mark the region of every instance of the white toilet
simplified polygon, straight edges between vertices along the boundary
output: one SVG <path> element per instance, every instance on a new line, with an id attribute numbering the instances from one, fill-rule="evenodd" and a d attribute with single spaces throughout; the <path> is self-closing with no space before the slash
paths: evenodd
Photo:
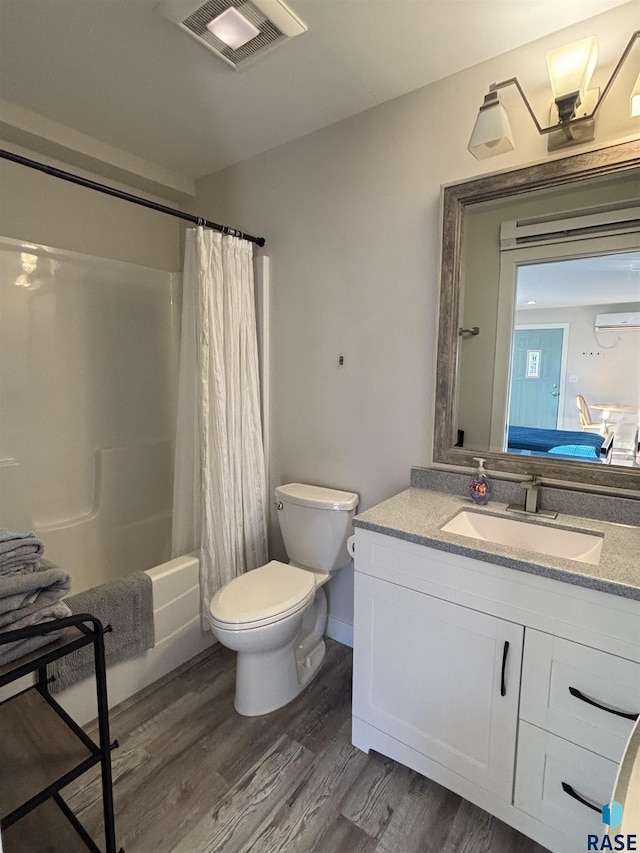
<path id="1" fill-rule="evenodd" d="M 216 593 L 209 607 L 211 631 L 224 646 L 238 652 L 236 681 L 235 708 L 241 715 L 252 716 L 266 714 L 287 704 L 301 692 L 318 672 L 325 654 L 324 633 L 327 617 L 327 601 L 323 586 L 334 572 L 348 564 L 347 539 L 352 531 L 351 521 L 360 497 L 356 493 L 294 483 L 277 487 L 275 493 L 279 521 L 290 563 L 286 564 L 275 560 L 234 579 Z"/>

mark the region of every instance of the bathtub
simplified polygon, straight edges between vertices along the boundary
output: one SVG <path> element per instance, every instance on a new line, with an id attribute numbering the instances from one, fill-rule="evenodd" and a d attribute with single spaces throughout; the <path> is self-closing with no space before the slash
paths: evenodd
<path id="1" fill-rule="evenodd" d="M 152 581 L 155 636 L 155 646 L 142 656 L 109 667 L 107 671 L 108 699 L 110 708 L 121 703 L 136 693 L 197 655 L 216 642 L 212 634 L 201 630 L 199 594 L 199 560 L 197 555 L 189 554 L 146 570 Z M 83 725 L 97 716 L 95 680 L 92 676 L 57 694 L 56 698 L 78 723 Z M 25 678 L 0 691 L 0 701 L 31 683 L 31 679 Z"/>

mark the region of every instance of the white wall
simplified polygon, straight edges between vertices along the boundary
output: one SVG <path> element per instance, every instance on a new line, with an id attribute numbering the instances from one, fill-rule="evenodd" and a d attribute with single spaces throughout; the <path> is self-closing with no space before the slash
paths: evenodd
<path id="1" fill-rule="evenodd" d="M 266 250 L 272 259 L 272 428 L 271 485 L 294 479 L 358 491 L 362 510 L 408 486 L 410 467 L 430 462 L 434 348 L 438 283 L 440 184 L 547 158 L 545 138 L 537 136 L 523 107 L 510 93 L 504 97 L 512 103 L 516 151 L 488 163 L 478 162 L 465 150 L 477 111 L 489 83 L 515 75 L 543 81 L 545 49 L 588 35 L 618 34 L 619 53 L 637 25 L 637 5 L 633 2 L 566 31 L 561 38 L 547 39 L 471 69 L 198 181 L 195 207 L 209 217 L 267 237 Z M 604 103 L 599 116 L 598 145 L 608 144 L 640 131 L 639 122 L 629 120 L 626 96 L 617 85 Z M 352 577 L 348 570 L 331 583 L 331 615 L 352 622 Z M 284 556 L 276 529 L 272 530 L 275 556 Z M 345 356 L 345 367 L 338 368 L 338 355 Z"/>
<path id="2" fill-rule="evenodd" d="M 152 268 L 173 271 L 181 269 L 179 220 L 59 179 L 10 161 L 0 160 L 0 185 L 2 189 L 0 204 L 0 235 L 47 246 L 133 263 Z M 102 183 L 111 183 L 103 178 L 29 152 L 20 150 L 24 156 L 71 171 Z M 114 185 L 131 192 L 131 188 Z"/>

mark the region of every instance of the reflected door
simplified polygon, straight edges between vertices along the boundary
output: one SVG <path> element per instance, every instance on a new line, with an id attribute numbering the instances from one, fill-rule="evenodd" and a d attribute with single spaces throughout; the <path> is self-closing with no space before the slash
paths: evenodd
<path id="1" fill-rule="evenodd" d="M 558 429 L 558 419 L 564 328 L 527 328 L 514 330 L 510 387 L 509 425 L 551 429 Z"/>

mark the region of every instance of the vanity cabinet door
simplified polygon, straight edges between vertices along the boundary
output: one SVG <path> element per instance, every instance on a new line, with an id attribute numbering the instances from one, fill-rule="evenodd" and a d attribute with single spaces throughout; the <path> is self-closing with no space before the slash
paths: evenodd
<path id="1" fill-rule="evenodd" d="M 523 632 L 522 626 L 374 578 L 355 573 L 354 715 L 467 779 L 511 802 L 512 792 Z"/>

